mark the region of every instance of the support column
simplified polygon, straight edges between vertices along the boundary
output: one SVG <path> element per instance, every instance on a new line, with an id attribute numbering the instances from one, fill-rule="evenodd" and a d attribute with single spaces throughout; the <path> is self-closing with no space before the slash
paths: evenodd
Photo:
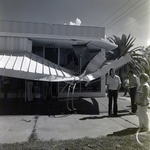
<path id="1" fill-rule="evenodd" d="M 58 65 L 60 65 L 60 47 L 58 47 Z M 59 95 L 59 83 L 58 81 L 57 91 L 57 95 Z"/>
<path id="2" fill-rule="evenodd" d="M 101 77 L 101 95 L 104 96 L 105 96 L 106 90 L 105 88 L 106 84 L 106 75 L 105 75 Z M 105 49 L 101 49 L 101 53 L 105 56 Z"/>

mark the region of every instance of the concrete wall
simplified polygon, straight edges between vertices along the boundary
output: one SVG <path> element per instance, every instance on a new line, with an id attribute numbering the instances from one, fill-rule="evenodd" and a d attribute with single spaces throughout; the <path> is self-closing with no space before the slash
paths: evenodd
<path id="1" fill-rule="evenodd" d="M 26 51 L 31 52 L 32 50 L 32 41 L 31 41 L 26 38 L 9 37 L 4 37 L 0 36 L 0 51 Z"/>

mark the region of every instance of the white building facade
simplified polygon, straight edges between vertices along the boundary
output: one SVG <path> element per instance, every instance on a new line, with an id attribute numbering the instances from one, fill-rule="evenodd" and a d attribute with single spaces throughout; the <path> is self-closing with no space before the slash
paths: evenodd
<path id="1" fill-rule="evenodd" d="M 16 78 L 24 80 L 33 80 L 35 83 L 35 91 L 41 87 L 40 84 L 45 81 L 49 83 L 49 92 L 51 97 L 56 96 L 62 97 L 66 97 L 67 92 L 67 88 L 64 89 L 67 83 L 67 77 L 71 79 L 72 75 L 78 76 L 82 74 L 86 66 L 90 61 L 96 54 L 101 53 L 104 57 L 106 52 L 115 48 L 116 46 L 104 40 L 105 36 L 105 28 L 101 27 L 74 26 L 66 25 L 60 25 L 25 22 L 4 21 L 0 21 L 0 50 L 1 54 L 0 61 L 0 75 L 2 76 L 11 77 L 12 79 Z M 105 75 L 93 81 L 85 88 L 85 82 L 79 82 L 76 87 L 74 96 L 85 96 L 83 97 L 95 96 L 96 97 L 105 96 Z M 47 69 L 48 67 L 47 63 L 52 62 L 53 67 L 51 69 Z M 48 78 L 42 74 L 46 73 L 48 77 L 51 71 L 52 77 Z M 67 76 L 61 67 L 67 69 L 66 72 L 70 74 Z M 57 76 L 61 76 L 62 77 L 56 80 Z M 19 59 L 23 62 L 19 64 Z M 99 62 L 98 59 L 95 64 Z M 26 56 L 27 58 L 25 62 Z M 56 64 L 57 66 L 53 65 Z"/>

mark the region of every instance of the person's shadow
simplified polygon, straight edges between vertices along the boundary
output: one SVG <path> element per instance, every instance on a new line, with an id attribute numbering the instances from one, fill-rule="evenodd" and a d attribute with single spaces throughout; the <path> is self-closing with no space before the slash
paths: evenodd
<path id="1" fill-rule="evenodd" d="M 114 132 L 112 133 L 114 134 L 109 134 L 106 136 L 122 136 L 135 134 L 137 132 L 138 128 L 128 128 L 120 131 Z"/>

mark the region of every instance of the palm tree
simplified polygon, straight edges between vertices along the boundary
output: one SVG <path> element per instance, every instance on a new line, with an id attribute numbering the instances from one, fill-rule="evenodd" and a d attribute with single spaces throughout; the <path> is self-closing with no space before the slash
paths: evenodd
<path id="1" fill-rule="evenodd" d="M 133 44 L 136 39 L 136 38 L 131 37 L 130 33 L 127 37 L 125 34 L 122 34 L 121 38 L 114 35 L 113 37 L 109 37 L 108 40 L 113 43 L 114 43 L 119 46 L 115 49 L 106 53 L 106 56 L 107 60 L 114 60 L 119 58 L 127 54 L 130 54 L 131 58 L 132 56 L 132 61 L 125 65 L 120 69 L 118 71 L 120 76 L 123 80 L 124 76 L 127 76 L 127 73 L 129 69 L 133 69 L 138 76 L 141 72 L 147 72 L 149 69 L 149 65 L 150 63 L 148 62 L 147 55 L 143 47 L 141 46 L 137 47 L 133 49 L 130 49 L 135 45 Z"/>
<path id="2" fill-rule="evenodd" d="M 108 37 L 108 40 L 111 42 L 116 44 L 117 45 L 119 46 L 115 49 L 111 51 L 110 51 L 106 54 L 108 57 L 109 59 L 111 55 L 111 59 L 121 58 L 119 57 L 123 56 L 128 53 L 129 49 L 133 46 L 135 45 L 133 44 L 136 39 L 130 36 L 130 33 L 129 36 L 127 36 L 124 34 L 123 33 L 121 38 L 114 35 L 112 36 L 114 37 Z"/>
<path id="3" fill-rule="evenodd" d="M 132 58 L 132 61 L 128 64 L 132 70 L 133 69 L 138 75 L 141 74 L 143 72 L 145 72 L 149 74 L 149 68 L 150 64 L 148 60 L 148 56 L 144 48 L 145 47 L 140 46 L 138 47 L 137 47 L 128 51 L 128 52 Z"/>

